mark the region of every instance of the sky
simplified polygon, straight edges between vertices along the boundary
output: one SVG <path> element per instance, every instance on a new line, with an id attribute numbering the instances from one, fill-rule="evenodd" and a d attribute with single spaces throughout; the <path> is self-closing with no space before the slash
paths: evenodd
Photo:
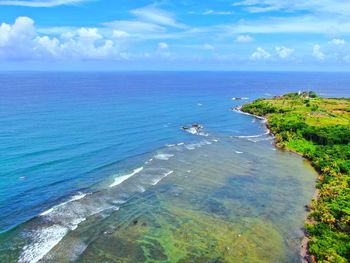
<path id="1" fill-rule="evenodd" d="M 176 0 L 153 1 L 140 0 L 0 0 L 0 70 L 256 70 L 331 71 L 350 71 L 350 1 L 340 0 Z"/>

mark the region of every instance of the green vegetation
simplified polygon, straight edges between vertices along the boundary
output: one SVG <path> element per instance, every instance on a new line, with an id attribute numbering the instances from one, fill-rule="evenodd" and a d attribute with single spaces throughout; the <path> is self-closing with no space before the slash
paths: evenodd
<path id="1" fill-rule="evenodd" d="M 275 135 L 277 146 L 296 152 L 309 159 L 320 175 L 317 187 L 319 191 L 318 200 L 314 200 L 310 206 L 311 210 L 306 228 L 310 237 L 309 252 L 315 257 L 318 262 L 350 262 L 350 99 L 344 99 L 318 98 L 314 92 L 304 92 L 302 93 L 292 93 L 270 99 L 259 99 L 242 107 L 243 111 L 268 118 L 268 126 Z"/>

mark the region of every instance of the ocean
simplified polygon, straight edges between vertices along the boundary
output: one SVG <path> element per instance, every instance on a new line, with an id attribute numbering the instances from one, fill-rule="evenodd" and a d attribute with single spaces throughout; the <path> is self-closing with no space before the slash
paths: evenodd
<path id="1" fill-rule="evenodd" d="M 299 156 L 276 149 L 273 144 L 273 138 L 266 129 L 264 121 L 231 109 L 260 97 L 267 97 L 300 90 L 315 90 L 320 96 L 341 97 L 350 95 L 350 75 L 346 73 L 198 72 L 2 72 L 0 79 L 0 262 L 266 262 L 297 262 L 303 225 L 306 214 L 304 206 L 310 202 L 315 189 L 316 172 Z M 201 124 L 204 130 L 194 134 L 182 129 L 196 123 Z"/>

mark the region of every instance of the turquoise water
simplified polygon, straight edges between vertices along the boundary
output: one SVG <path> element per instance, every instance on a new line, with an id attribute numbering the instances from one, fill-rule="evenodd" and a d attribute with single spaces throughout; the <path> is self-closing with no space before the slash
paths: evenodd
<path id="1" fill-rule="evenodd" d="M 93 262 L 233 262 L 297 262 L 298 249 L 305 212 L 302 207 L 310 201 L 314 190 L 315 172 L 299 157 L 276 150 L 273 146 L 273 138 L 267 134 L 264 125 L 260 120 L 232 111 L 231 108 L 258 97 L 309 88 L 328 96 L 349 96 L 350 77 L 345 74 L 281 73 L 137 73 L 0 73 L 0 153 L 1 157 L 0 184 L 0 262 L 65 262 L 70 261 Z M 183 131 L 180 127 L 197 122 L 204 125 L 203 133 L 194 135 Z M 247 97 L 244 101 L 233 101 L 232 97 Z"/>

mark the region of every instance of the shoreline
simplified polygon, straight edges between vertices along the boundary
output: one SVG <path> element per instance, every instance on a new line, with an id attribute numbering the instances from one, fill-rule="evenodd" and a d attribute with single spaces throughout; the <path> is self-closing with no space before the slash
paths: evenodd
<path id="1" fill-rule="evenodd" d="M 350 98 L 328 98 L 318 97 L 316 93 L 311 91 L 300 91 L 270 98 L 260 98 L 241 106 L 242 111 L 267 118 L 269 126 L 275 137 L 276 146 L 285 150 L 296 152 L 311 163 L 315 171 L 319 174 L 316 186 L 319 190 L 311 203 L 307 206 L 309 214 L 304 225 L 306 239 L 302 241 L 300 253 L 304 262 L 349 262 L 350 244 L 350 236 L 348 231 L 350 202 L 350 195 L 349 191 L 350 183 Z"/>
<path id="2" fill-rule="evenodd" d="M 279 150 L 289 152 L 294 154 L 304 159 L 314 168 L 319 178 L 321 175 L 312 165 L 311 161 L 306 157 L 302 154 L 294 150 L 286 148 L 283 148 L 277 144 L 275 137 L 275 134 L 271 131 L 268 118 L 243 111 L 243 106 L 239 106 L 232 109 L 239 113 L 246 115 L 251 116 L 264 121 L 265 126 L 274 139 L 274 146 Z M 309 243 L 310 239 L 306 229 L 301 227 L 304 237 L 301 239 L 299 252 L 300 258 L 300 263 L 313 263 L 317 262 L 314 256 L 309 253 Z M 318 200 L 320 196 L 319 188 L 318 190 L 315 183 L 315 190 L 312 198 L 309 203 L 309 204 L 305 204 L 305 208 L 308 212 L 305 220 L 305 224 L 312 223 L 313 221 L 307 217 L 311 214 L 311 210 L 309 207 L 310 203 L 314 200 Z"/>

